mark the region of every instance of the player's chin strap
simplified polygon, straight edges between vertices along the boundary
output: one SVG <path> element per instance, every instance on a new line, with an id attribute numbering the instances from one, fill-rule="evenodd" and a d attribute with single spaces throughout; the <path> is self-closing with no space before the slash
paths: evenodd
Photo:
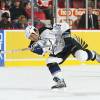
<path id="1" fill-rule="evenodd" d="M 28 50 L 31 50 L 31 48 L 23 48 L 21 49 L 16 49 L 12 50 L 2 51 L 0 49 L 0 54 L 13 53 L 20 52 Z"/>

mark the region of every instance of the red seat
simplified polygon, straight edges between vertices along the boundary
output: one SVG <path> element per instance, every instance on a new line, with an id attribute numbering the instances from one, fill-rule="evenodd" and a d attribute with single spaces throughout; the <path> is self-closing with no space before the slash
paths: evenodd
<path id="1" fill-rule="evenodd" d="M 45 16 L 44 12 L 34 12 L 34 16 L 40 20 L 46 20 L 46 16 Z"/>

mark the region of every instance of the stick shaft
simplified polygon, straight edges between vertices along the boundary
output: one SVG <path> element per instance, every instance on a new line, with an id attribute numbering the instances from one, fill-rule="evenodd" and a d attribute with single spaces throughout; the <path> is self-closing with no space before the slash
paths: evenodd
<path id="1" fill-rule="evenodd" d="M 0 53 L 2 54 L 13 53 L 25 51 L 27 50 L 31 50 L 31 48 L 23 48 L 21 49 L 16 49 L 12 50 L 2 51 Z"/>

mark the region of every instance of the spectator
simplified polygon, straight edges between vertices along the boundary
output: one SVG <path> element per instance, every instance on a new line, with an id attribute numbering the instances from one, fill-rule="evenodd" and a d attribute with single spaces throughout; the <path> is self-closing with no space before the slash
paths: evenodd
<path id="1" fill-rule="evenodd" d="M 91 7 L 89 7 L 88 10 L 88 29 L 99 29 L 98 20 L 98 16 L 94 14 L 93 15 L 93 11 Z M 80 19 L 79 21 L 78 28 L 83 29 L 87 28 L 86 27 L 86 14 L 83 14 Z"/>
<path id="2" fill-rule="evenodd" d="M 65 0 L 58 0 L 58 7 L 61 8 L 65 8 Z"/>
<path id="3" fill-rule="evenodd" d="M 26 2 L 24 7 L 25 9 L 25 11 L 27 19 L 31 19 L 31 13 L 32 7 L 31 6 L 31 2 Z"/>
<path id="4" fill-rule="evenodd" d="M 27 18 L 23 15 L 21 15 L 18 19 L 18 21 L 16 22 L 12 22 L 12 28 L 17 29 L 22 29 L 26 28 L 27 24 Z"/>
<path id="5" fill-rule="evenodd" d="M 30 0 L 20 0 L 24 3 L 26 3 L 32 1 Z"/>
<path id="6" fill-rule="evenodd" d="M 37 20 L 34 21 L 34 26 L 38 29 L 42 28 L 42 27 L 46 26 L 44 23 L 37 19 Z"/>
<path id="7" fill-rule="evenodd" d="M 85 0 L 70 0 L 68 1 L 69 3 L 69 8 L 84 8 L 85 6 Z M 59 8 L 63 8 L 67 7 L 67 1 L 68 0 L 58 0 L 58 6 Z"/>
<path id="8" fill-rule="evenodd" d="M 20 6 L 21 4 L 20 0 L 16 0 L 14 6 L 13 5 L 10 9 L 11 19 L 11 21 L 17 21 L 19 16 L 23 15 L 26 16 L 24 8 L 23 8 Z"/>
<path id="9" fill-rule="evenodd" d="M 97 8 L 100 9 L 100 0 L 97 0 Z"/>
<path id="10" fill-rule="evenodd" d="M 46 20 L 47 19 L 51 20 L 51 24 L 53 24 L 53 8 L 52 10 L 53 6 L 53 0 L 37 0 L 37 4 L 40 9 L 42 9 L 46 16 Z"/>
<path id="11" fill-rule="evenodd" d="M 8 10 L 9 8 L 7 4 L 3 1 L 0 1 L 0 10 Z"/>
<path id="12" fill-rule="evenodd" d="M 2 14 L 0 22 L 0 29 L 7 29 L 11 28 L 11 22 L 9 20 L 9 14 L 6 12 Z"/>
<path id="13" fill-rule="evenodd" d="M 85 8 L 85 0 L 72 0 L 73 4 L 73 8 Z"/>
<path id="14" fill-rule="evenodd" d="M 77 18 L 72 24 L 72 29 L 78 29 L 78 25 L 80 18 L 79 14 L 78 16 L 77 14 Z"/>

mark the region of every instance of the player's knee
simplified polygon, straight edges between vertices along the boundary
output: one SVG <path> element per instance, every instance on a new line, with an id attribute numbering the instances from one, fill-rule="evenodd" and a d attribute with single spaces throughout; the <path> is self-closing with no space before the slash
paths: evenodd
<path id="1" fill-rule="evenodd" d="M 47 64 L 52 63 L 58 63 L 58 64 L 62 62 L 64 60 L 62 58 L 54 57 L 49 57 L 46 62 Z"/>
<path id="2" fill-rule="evenodd" d="M 53 57 L 49 57 L 47 60 L 47 66 L 52 75 L 62 70 L 60 68 L 59 66 L 59 62 L 60 64 L 62 62 L 62 58 Z"/>
<path id="3" fill-rule="evenodd" d="M 88 53 L 86 51 L 82 50 L 77 50 L 74 55 L 75 56 L 77 60 L 84 61 L 88 60 Z"/>

